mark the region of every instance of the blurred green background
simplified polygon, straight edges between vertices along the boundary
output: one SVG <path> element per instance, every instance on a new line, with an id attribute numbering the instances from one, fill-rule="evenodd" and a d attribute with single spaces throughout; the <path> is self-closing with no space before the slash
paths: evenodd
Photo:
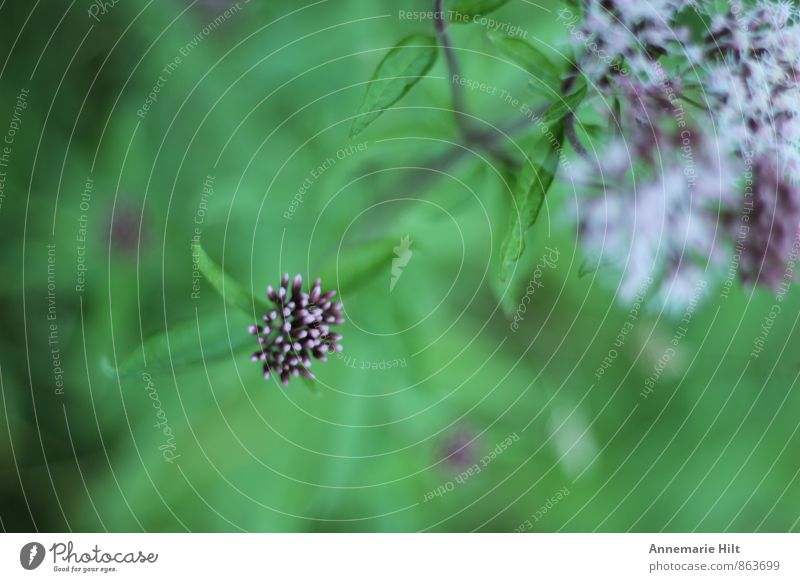
<path id="1" fill-rule="evenodd" d="M 444 58 L 401 102 L 351 142 L 347 132 L 368 80 L 385 52 L 408 33 L 433 33 L 433 21 L 401 18 L 398 11 L 430 10 L 432 2 L 328 0 L 313 3 L 140 1 L 39 3 L 8 0 L 0 3 L 0 134 L 16 124 L 0 209 L 2 320 L 0 359 L 0 518 L 4 530 L 145 531 L 640 531 L 798 531 L 800 504 L 796 328 L 800 298 L 794 289 L 780 303 L 767 291 L 711 286 L 650 394 L 642 394 L 682 323 L 652 307 L 633 311 L 615 300 L 614 281 L 601 272 L 579 277 L 583 260 L 569 213 L 572 190 L 558 182 L 512 281 L 500 283 L 497 249 L 508 226 L 510 170 L 479 149 L 466 150 L 454 123 Z M 234 312 L 205 280 L 193 298 L 192 238 L 199 227 L 203 248 L 258 296 L 287 270 L 340 289 L 347 315 L 342 356 L 315 365 L 315 391 L 296 379 L 287 388 L 261 378 L 259 366 L 248 361 L 247 316 Z M 520 69 L 497 55 L 481 23 L 450 26 L 464 74 L 538 107 Z M 568 36 L 555 17 L 559 2 L 514 0 L 490 15 L 495 21 L 521 27 L 530 43 L 562 61 Z M 472 90 L 465 97 L 479 127 L 507 126 L 522 117 L 518 108 L 488 91 Z M 144 340 L 167 330 L 159 359 L 117 374 Z M 412 257 L 390 293 L 393 250 L 406 235 L 412 240 Z M 498 142 L 513 157 L 537 134 L 533 126 Z M 509 327 L 517 305 L 533 277 L 539 282 L 516 332 Z M 289 219 L 285 214 L 308 177 L 312 183 Z M 552 266 L 535 268 L 550 247 L 559 256 Z M 751 356 L 757 338 L 764 337 L 764 351 Z M 362 151 L 337 152 L 359 143 Z"/>

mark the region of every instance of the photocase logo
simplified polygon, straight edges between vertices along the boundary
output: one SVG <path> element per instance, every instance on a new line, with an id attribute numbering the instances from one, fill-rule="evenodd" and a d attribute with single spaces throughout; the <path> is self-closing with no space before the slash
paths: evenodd
<path id="1" fill-rule="evenodd" d="M 392 260 L 392 264 L 390 286 L 390 293 L 391 293 L 399 280 L 403 272 L 403 270 L 409 263 L 412 257 L 413 253 L 410 248 L 413 242 L 410 238 L 408 234 L 400 239 L 400 244 L 393 249 L 395 257 Z"/>
<path id="2" fill-rule="evenodd" d="M 27 570 L 33 570 L 40 566 L 45 557 L 45 549 L 43 545 L 37 542 L 30 542 L 23 546 L 20 552 L 20 562 L 23 568 Z"/>

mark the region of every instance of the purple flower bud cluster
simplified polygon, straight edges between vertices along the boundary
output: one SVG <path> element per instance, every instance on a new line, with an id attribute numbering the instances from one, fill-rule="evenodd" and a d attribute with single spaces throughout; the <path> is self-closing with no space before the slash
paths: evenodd
<path id="1" fill-rule="evenodd" d="M 257 337 L 260 347 L 251 357 L 252 361 L 263 362 L 263 372 L 265 380 L 273 374 L 280 378 L 283 385 L 287 385 L 291 377 L 303 376 L 309 378 L 315 378 L 309 370 L 312 358 L 322 361 L 327 361 L 327 353 L 341 351 L 342 347 L 338 342 L 342 339 L 341 335 L 330 330 L 331 326 L 344 323 L 341 303 L 332 301 L 336 291 L 322 292 L 320 279 L 315 281 L 309 292 L 302 291 L 302 277 L 299 273 L 290 283 L 288 272 L 283 277 L 280 287 L 276 290 L 271 286 L 267 286 L 267 296 L 275 308 L 263 315 L 263 324 L 251 326 L 248 331 Z"/>

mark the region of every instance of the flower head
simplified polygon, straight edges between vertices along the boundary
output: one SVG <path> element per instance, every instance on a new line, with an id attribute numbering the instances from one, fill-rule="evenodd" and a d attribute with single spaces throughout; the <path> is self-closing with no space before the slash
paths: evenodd
<path id="1" fill-rule="evenodd" d="M 761 284 L 776 292 L 781 283 L 792 270 L 791 262 L 796 239 L 800 233 L 800 187 L 790 181 L 784 179 L 775 161 L 763 156 L 752 159 L 752 199 L 745 199 L 743 213 L 748 216 L 745 233 L 742 242 L 742 252 L 740 264 L 740 276 L 746 283 Z M 740 219 L 732 221 L 732 229 L 738 226 Z"/>
<path id="2" fill-rule="evenodd" d="M 734 265 L 743 281 L 775 288 L 792 273 L 793 253 L 800 234 L 800 48 L 800 11 L 788 0 L 763 0 L 750 4 L 732 0 L 722 13 L 710 14 L 709 35 L 695 41 L 679 23 L 678 13 L 693 3 L 681 1 L 592 0 L 586 6 L 584 26 L 597 46 L 626 64 L 632 75 L 624 75 L 597 61 L 592 44 L 579 63 L 603 93 L 616 99 L 622 114 L 610 117 L 622 134 L 600 148 L 598 160 L 580 159 L 573 179 L 596 194 L 578 203 L 579 226 L 584 244 L 601 264 L 611 263 L 623 268 L 620 296 L 629 300 L 652 279 L 657 282 L 657 294 L 677 309 L 695 297 L 707 277 L 713 278 Z M 672 58 L 682 56 L 688 68 L 674 67 L 660 57 L 668 53 Z M 684 109 L 684 101 L 702 111 Z M 700 89 L 701 97 L 692 99 L 692 92 Z M 695 10 L 705 9 L 697 2 Z"/>
<path id="3" fill-rule="evenodd" d="M 727 262 L 728 252 L 722 238 L 723 230 L 719 216 L 720 210 L 732 207 L 736 199 L 733 194 L 737 169 L 728 159 L 723 145 L 698 131 L 686 129 L 681 132 L 665 131 L 665 122 L 650 127 L 632 124 L 627 139 L 618 138 L 606 147 L 603 156 L 595 161 L 581 160 L 576 164 L 573 179 L 590 190 L 588 198 L 581 196 L 578 202 L 579 227 L 583 246 L 598 264 L 612 266 L 622 270 L 619 294 L 623 302 L 630 303 L 651 279 L 657 281 L 657 295 L 669 300 L 670 308 L 677 310 L 684 307 L 687 295 L 679 290 L 694 288 L 706 270 L 721 272 Z"/>
<path id="4" fill-rule="evenodd" d="M 731 11 L 715 20 L 708 38 L 708 60 L 718 59 L 709 72 L 709 90 L 711 105 L 716 113 L 720 129 L 727 139 L 749 152 L 780 160 L 780 168 L 787 176 L 796 178 L 800 170 L 800 115 L 797 105 L 800 101 L 800 26 L 796 9 L 784 2 L 762 2 L 748 10 Z"/>
<path id="5" fill-rule="evenodd" d="M 581 38 L 589 39 L 586 45 L 592 47 L 580 64 L 583 72 L 593 80 L 603 83 L 608 75 L 619 77 L 613 70 L 619 71 L 619 64 L 623 62 L 630 66 L 635 76 L 648 75 L 651 61 L 668 52 L 677 45 L 681 45 L 688 40 L 688 33 L 685 27 L 675 26 L 674 17 L 683 9 L 693 4 L 690 0 L 590 0 L 586 5 Z"/>
<path id="6" fill-rule="evenodd" d="M 733 216 L 729 223 L 734 233 L 744 227 L 740 275 L 742 280 L 776 289 L 789 266 L 792 248 L 800 226 L 800 112 L 796 106 L 800 101 L 800 14 L 789 2 L 769 0 L 746 9 L 741 2 L 734 2 L 728 12 L 715 19 L 708 41 L 708 56 L 719 60 L 709 73 L 710 96 L 723 140 L 734 145 L 735 152 L 747 165 L 745 197 L 740 205 L 740 216 Z"/>
<path id="7" fill-rule="evenodd" d="M 341 303 L 332 301 L 335 291 L 322 292 L 320 278 L 315 281 L 309 292 L 302 291 L 302 277 L 299 273 L 293 280 L 290 287 L 288 272 L 283 277 L 280 287 L 276 290 L 271 286 L 267 286 L 267 296 L 275 308 L 262 316 L 263 324 L 250 326 L 249 332 L 257 337 L 260 347 L 251 357 L 252 361 L 263 362 L 264 379 L 275 373 L 286 386 L 292 376 L 314 377 L 310 370 L 311 358 L 327 361 L 326 353 L 341 351 L 342 347 L 338 342 L 343 338 L 340 334 L 330 331 L 331 326 L 344 323 Z"/>

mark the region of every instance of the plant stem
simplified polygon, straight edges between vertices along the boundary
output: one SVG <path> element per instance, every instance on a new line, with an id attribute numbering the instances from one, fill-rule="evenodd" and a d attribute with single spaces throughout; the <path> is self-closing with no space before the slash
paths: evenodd
<path id="1" fill-rule="evenodd" d="M 448 33 L 448 26 L 444 16 L 444 0 L 435 0 L 434 9 L 434 17 L 436 34 L 445 54 L 447 64 L 449 80 L 452 91 L 452 106 L 457 126 L 468 144 L 479 145 L 500 161 L 507 165 L 512 166 L 516 164 L 516 160 L 497 147 L 495 143 L 483 144 L 483 136 L 475 133 L 468 120 L 464 88 L 457 80 L 462 78 L 460 65 Z"/>
<path id="2" fill-rule="evenodd" d="M 421 168 L 416 178 L 415 187 L 422 187 L 429 181 L 441 175 L 438 171 L 444 170 L 457 163 L 469 154 L 469 150 L 473 148 L 479 148 L 489 152 L 496 151 L 497 144 L 507 136 L 529 127 L 531 121 L 527 118 L 521 118 L 503 127 L 493 128 L 478 132 L 473 132 L 464 140 L 463 147 L 454 146 L 450 149 L 427 162 L 418 164 Z M 543 107 L 534 114 L 540 116 L 545 113 L 548 107 Z M 512 165 L 519 165 L 514 161 Z"/>
<path id="3" fill-rule="evenodd" d="M 453 108 L 456 122 L 460 130 L 465 137 L 469 135 L 470 131 L 463 114 L 466 112 L 463 86 L 456 81 L 461 78 L 461 71 L 459 63 L 454 51 L 447 29 L 447 23 L 444 17 L 444 0 L 435 0 L 434 11 L 434 19 L 437 38 L 444 51 L 446 59 L 450 85 L 451 83 Z"/>

